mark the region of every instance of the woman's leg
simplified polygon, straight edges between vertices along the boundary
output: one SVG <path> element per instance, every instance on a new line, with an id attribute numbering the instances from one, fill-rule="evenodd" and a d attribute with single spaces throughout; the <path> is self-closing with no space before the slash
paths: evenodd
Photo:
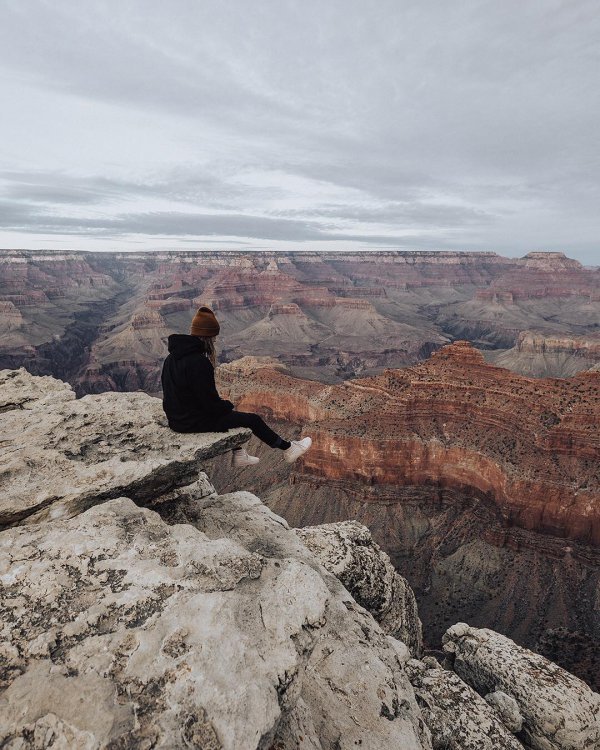
<path id="1" fill-rule="evenodd" d="M 283 439 L 269 427 L 259 415 L 254 413 L 240 412 L 233 410 L 219 419 L 215 426 L 217 431 L 225 431 L 231 428 L 238 427 L 246 427 L 251 429 L 254 435 L 271 447 L 286 450 L 291 446 L 291 443 Z"/>

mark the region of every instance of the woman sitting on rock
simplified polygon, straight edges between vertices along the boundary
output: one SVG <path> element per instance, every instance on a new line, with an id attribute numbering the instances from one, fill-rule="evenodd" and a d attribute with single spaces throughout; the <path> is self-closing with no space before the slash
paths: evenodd
<path id="1" fill-rule="evenodd" d="M 308 450 L 313 442 L 309 436 L 299 441 L 287 441 L 274 432 L 258 414 L 236 411 L 232 402 L 221 398 L 216 389 L 214 373 L 216 365 L 215 340 L 221 328 L 212 310 L 204 306 L 198 310 L 191 323 L 190 335 L 175 334 L 168 337 L 169 354 L 164 361 L 161 378 L 163 393 L 163 406 L 170 428 L 180 433 L 201 432 L 220 432 L 236 427 L 250 428 L 257 437 L 271 447 L 281 449 L 285 460 L 290 464 Z M 233 450 L 233 467 L 241 467 L 258 463 L 260 458 L 248 455 L 245 447 Z"/>

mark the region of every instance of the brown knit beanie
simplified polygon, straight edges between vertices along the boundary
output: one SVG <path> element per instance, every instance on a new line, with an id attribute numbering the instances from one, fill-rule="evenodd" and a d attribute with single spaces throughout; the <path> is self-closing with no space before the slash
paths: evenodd
<path id="1" fill-rule="evenodd" d="M 205 306 L 199 308 L 192 321 L 190 329 L 190 334 L 195 336 L 208 337 L 213 337 L 218 335 L 220 330 L 219 324 L 212 310 Z"/>

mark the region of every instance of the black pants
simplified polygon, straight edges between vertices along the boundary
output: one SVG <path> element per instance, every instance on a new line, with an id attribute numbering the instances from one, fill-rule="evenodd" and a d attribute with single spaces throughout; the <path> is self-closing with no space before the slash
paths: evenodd
<path id="1" fill-rule="evenodd" d="M 215 431 L 226 431 L 231 428 L 238 427 L 243 427 L 250 428 L 254 435 L 271 447 L 276 448 L 286 449 L 290 447 L 290 443 L 282 438 L 270 428 L 258 414 L 252 413 L 241 412 L 233 410 L 219 419 L 215 426 Z"/>

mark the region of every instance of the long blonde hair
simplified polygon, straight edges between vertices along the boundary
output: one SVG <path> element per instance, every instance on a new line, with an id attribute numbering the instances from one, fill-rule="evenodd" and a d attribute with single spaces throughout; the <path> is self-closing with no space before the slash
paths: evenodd
<path id="1" fill-rule="evenodd" d="M 200 336 L 196 338 L 198 338 L 203 342 L 204 346 L 204 353 L 211 363 L 215 370 L 217 365 L 216 358 L 216 347 L 215 343 L 216 337 L 206 337 Z"/>

